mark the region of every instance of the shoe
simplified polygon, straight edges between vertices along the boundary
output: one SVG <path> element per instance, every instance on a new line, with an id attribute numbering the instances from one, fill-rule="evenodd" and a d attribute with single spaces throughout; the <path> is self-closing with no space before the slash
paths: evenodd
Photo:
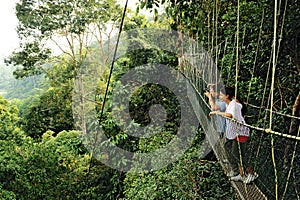
<path id="1" fill-rule="evenodd" d="M 246 178 L 244 182 L 247 184 L 251 183 L 253 181 L 258 178 L 258 174 L 257 173 L 251 174 L 249 173 Z"/>
<path id="2" fill-rule="evenodd" d="M 231 179 L 229 180 L 236 181 L 244 181 L 245 179 L 245 177 L 244 177 L 239 174 L 238 175 L 231 177 Z"/>

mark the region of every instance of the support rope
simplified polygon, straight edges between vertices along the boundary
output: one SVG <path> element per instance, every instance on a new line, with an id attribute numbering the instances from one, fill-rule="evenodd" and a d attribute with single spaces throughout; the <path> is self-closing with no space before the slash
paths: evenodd
<path id="1" fill-rule="evenodd" d="M 276 61 L 276 44 L 277 26 L 277 0 L 274 0 L 275 5 L 274 6 L 274 26 L 273 45 L 272 44 L 273 52 L 273 57 L 272 64 L 273 62 L 272 72 L 271 91 L 271 97 L 270 112 L 270 116 L 269 129 L 272 130 L 272 117 L 273 111 L 272 113 L 274 101 L 274 85 L 275 79 Z M 274 138 L 272 134 L 271 137 L 272 155 L 273 167 L 274 165 L 275 184 L 275 196 L 276 200 L 278 200 L 278 180 L 277 167 L 275 157 Z"/>
<path id="2" fill-rule="evenodd" d="M 110 69 L 110 71 L 107 83 L 104 97 L 100 115 L 99 120 L 99 125 L 100 125 L 103 118 L 104 108 L 106 101 L 108 93 L 110 82 L 113 70 L 116 57 L 118 48 L 119 42 L 123 27 L 123 25 L 126 14 L 128 4 L 128 0 L 126 0 L 126 2 L 124 8 L 122 17 L 117 39 L 112 62 Z M 90 158 L 88 171 L 86 177 L 90 177 L 89 176 L 92 166 L 92 162 L 93 154 L 95 150 L 98 138 L 98 133 L 97 131 L 95 138 L 95 140 L 92 151 L 91 152 L 91 156 Z"/>
<path id="3" fill-rule="evenodd" d="M 279 112 L 273 110 L 272 112 L 279 115 L 286 117 L 293 118 L 291 119 L 296 119 L 300 120 L 300 117 L 296 116 L 283 113 Z M 263 108 L 265 111 L 270 112 L 271 112 L 270 109 L 264 107 L 261 107 L 248 103 L 247 106 L 253 107 L 251 108 L 261 109 Z"/>
<path id="4" fill-rule="evenodd" d="M 252 71 L 250 71 L 251 75 L 251 77 L 248 89 L 248 93 L 247 97 L 246 104 L 248 104 L 251 91 L 252 86 L 252 82 L 254 75 L 254 74 L 256 67 L 256 63 L 258 55 L 259 46 L 261 38 L 262 32 L 263 23 L 264 19 L 264 11 L 263 9 L 262 16 L 260 25 L 260 29 L 258 38 L 256 46 L 255 56 L 254 58 Z"/>
<path id="5" fill-rule="evenodd" d="M 237 97 L 238 83 L 239 65 L 239 35 L 240 17 L 240 1 L 238 0 L 237 3 L 237 22 L 236 39 L 236 61 L 235 66 L 236 64 L 235 85 L 235 97 Z M 245 170 L 243 164 L 243 160 L 241 148 L 240 142 L 238 142 L 239 161 L 240 170 L 240 174 L 241 176 L 245 176 Z M 246 187 L 246 183 L 244 183 L 244 188 L 246 192 L 247 200 L 249 197 L 248 191 Z M 239 136 L 238 129 L 237 127 L 236 132 L 236 137 L 238 137 Z M 235 108 L 234 108 L 236 111 L 237 107 L 236 109 L 237 104 L 236 103 L 234 104 Z"/>
<path id="6" fill-rule="evenodd" d="M 291 164 L 288 174 L 286 183 L 284 191 L 282 196 L 282 200 L 284 200 L 288 187 L 291 174 L 294 164 L 294 162 L 296 154 L 297 149 L 298 141 L 296 141 L 293 152 L 292 161 L 291 159 Z M 297 137 L 299 137 L 300 131 L 300 127 L 299 125 L 298 130 Z"/>

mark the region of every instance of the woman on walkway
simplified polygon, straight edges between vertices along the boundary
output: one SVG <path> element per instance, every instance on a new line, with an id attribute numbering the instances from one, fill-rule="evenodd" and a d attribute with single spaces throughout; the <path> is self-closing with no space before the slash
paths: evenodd
<path id="1" fill-rule="evenodd" d="M 213 158 L 213 160 L 216 159 L 216 155 L 222 155 L 222 151 L 224 144 L 225 120 L 226 119 L 220 116 L 216 115 L 211 117 L 211 122 L 213 127 L 215 131 L 215 134 L 211 134 L 209 135 L 211 143 L 213 144 L 214 150 L 212 150 L 206 155 L 205 159 L 209 159 Z M 216 111 L 225 112 L 226 108 L 226 103 L 220 100 L 219 97 L 221 89 L 223 89 L 223 85 L 221 84 L 208 84 L 207 88 L 204 93 L 207 98 L 208 98 L 208 102 L 212 111 Z"/>
<path id="2" fill-rule="evenodd" d="M 216 111 L 210 112 L 210 116 L 217 115 L 222 116 L 226 118 L 226 125 L 225 134 L 226 140 L 224 146 L 225 152 L 230 164 L 231 170 L 230 174 L 231 180 L 238 181 L 243 181 L 249 183 L 257 178 L 257 174 L 250 170 L 250 167 L 247 168 L 248 175 L 246 177 L 245 170 L 244 170 L 247 165 L 245 157 L 246 143 L 249 137 L 249 128 L 239 123 L 245 123 L 243 115 L 246 110 L 246 106 L 242 104 L 241 99 L 240 101 L 235 98 L 235 89 L 226 87 L 225 90 L 220 92 L 220 99 L 226 103 L 226 108 L 225 112 L 220 112 Z M 231 120 L 234 119 L 235 121 Z"/>

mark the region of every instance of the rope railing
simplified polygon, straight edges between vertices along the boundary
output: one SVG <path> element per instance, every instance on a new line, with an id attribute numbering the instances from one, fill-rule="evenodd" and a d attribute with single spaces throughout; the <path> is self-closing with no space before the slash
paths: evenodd
<path id="1" fill-rule="evenodd" d="M 232 121 L 249 128 L 260 131 L 267 134 L 272 134 L 283 137 L 291 139 L 294 139 L 300 141 L 300 137 L 298 136 L 288 134 L 275 131 L 268 128 L 264 128 L 256 126 L 255 126 L 248 124 L 239 122 L 234 119 L 223 116 L 222 117 Z M 196 90 L 197 92 L 201 98 L 201 99 L 208 108 L 209 110 L 210 108 L 210 107 L 201 93 L 194 85 L 195 92 Z M 294 116 L 285 115 L 281 113 L 279 113 L 283 115 L 283 116 L 292 117 Z M 293 117 L 296 119 L 300 119 L 299 117 Z M 265 110 L 269 111 L 268 109 Z M 192 83 L 191 80 L 190 83 Z M 274 111 L 273 111 L 273 112 L 277 113 Z M 183 75 L 185 76 L 184 73 Z"/>
<path id="2" fill-rule="evenodd" d="M 249 124 L 239 122 L 234 119 L 226 118 L 226 120 L 248 128 L 252 131 L 245 158 L 240 156 L 240 160 L 247 159 L 252 163 L 259 176 L 255 183 L 266 196 L 270 199 L 300 199 L 300 181 L 299 177 L 300 171 L 300 155 L 297 154 L 300 150 L 298 143 L 300 140 L 299 129 L 300 131 L 299 121 L 300 117 L 292 110 L 290 110 L 291 114 L 276 111 L 274 104 L 276 104 L 275 95 L 275 73 L 279 55 L 287 5 L 287 0 L 282 10 L 281 2 L 274 1 L 274 31 L 272 47 L 266 67 L 257 68 L 259 58 L 259 46 L 261 44 L 263 26 L 265 22 L 265 16 L 264 9 L 261 18 L 259 32 L 256 45 L 252 71 L 250 71 L 251 78 L 248 87 L 246 104 L 251 111 L 251 115 L 245 116 Z M 187 62 L 183 62 L 186 66 L 181 68 L 183 73 L 194 87 L 199 99 L 199 103 L 207 111 L 211 109 L 203 96 L 202 91 L 208 83 L 216 83 L 221 80 L 218 78 L 219 72 L 217 66 L 219 61 L 221 70 L 224 69 L 226 85 L 235 81 L 235 88 L 241 86 L 238 81 L 240 66 L 242 59 L 243 50 L 246 28 L 244 27 L 243 31 L 239 30 L 239 9 L 237 15 L 236 32 L 234 36 L 229 36 L 222 42 L 218 41 L 217 36 L 218 30 L 216 21 L 208 24 L 212 31 L 208 35 L 208 50 L 206 53 L 194 51 L 184 52 L 184 56 Z M 263 70 L 265 83 L 260 90 L 261 92 L 259 98 L 253 94 L 253 78 L 256 70 Z M 216 135 L 210 130 L 206 132 L 206 137 L 213 137 L 209 140 L 218 140 Z M 217 6 L 215 6 L 213 19 L 217 19 Z M 258 100 L 259 106 L 251 104 L 249 102 Z M 205 54 L 212 56 L 215 61 L 204 56 Z M 220 54 L 227 55 L 225 62 Z M 245 185 L 246 194 L 246 198 L 251 196 L 247 191 Z M 216 154 L 220 153 L 214 146 L 213 148 Z M 220 154 L 216 158 L 223 158 Z M 283 13 L 281 21 L 279 19 Z M 279 38 L 277 40 L 277 34 L 279 34 Z M 239 191 L 240 196 L 243 192 Z M 238 36 L 242 33 L 241 38 Z M 235 67 L 235 75 L 233 72 Z"/>
<path id="3" fill-rule="evenodd" d="M 264 133 L 271 134 L 287 138 L 296 140 L 300 141 L 300 137 L 298 136 L 287 134 L 275 131 L 268 128 L 263 128 L 244 123 L 234 120 L 236 119 L 226 117 L 224 116 L 220 116 L 222 117 L 228 119 L 226 120 L 231 120 L 233 122 L 243 126 L 247 127 L 251 129 L 260 131 Z"/>
<path id="4" fill-rule="evenodd" d="M 274 149 L 275 159 L 280 161 L 277 166 L 279 172 L 284 174 L 288 173 L 289 175 L 289 182 L 282 181 L 282 183 L 278 183 L 279 191 L 287 190 L 285 193 L 285 199 L 291 199 L 291 194 L 287 195 L 287 193 L 292 193 L 292 195 L 297 195 L 288 189 L 285 189 L 287 184 L 291 187 L 292 182 L 296 184 L 292 187 L 294 188 L 300 186 L 300 182 L 295 182 L 297 176 L 293 177 L 293 171 L 290 171 L 291 167 L 283 167 L 282 161 L 284 157 L 285 158 L 289 159 L 291 156 L 292 160 L 289 166 L 293 165 L 295 167 L 296 163 L 300 164 L 299 158 L 295 152 L 299 151 L 299 144 L 297 148 L 297 143 L 300 139 L 299 135 L 296 136 L 283 133 L 264 128 L 259 127 L 248 124 L 242 123 L 230 118 L 224 118 L 230 120 L 234 123 L 247 127 L 254 133 L 256 130 L 256 135 L 252 136 L 250 140 L 249 148 L 247 149 L 252 149 L 244 159 L 248 159 L 255 158 L 252 162 L 256 166 L 256 170 L 260 175 L 256 183 L 267 195 L 271 199 L 275 198 L 275 194 L 269 183 L 270 179 L 264 176 L 272 171 L 272 162 L 271 155 L 265 153 L 271 151 L 270 143 L 262 142 L 261 147 L 263 150 L 256 159 L 252 154 L 255 154 L 258 147 L 260 136 L 259 138 L 259 134 L 263 134 L 262 135 L 263 140 L 270 140 L 269 136 L 274 135 L 275 144 L 274 145 Z M 210 110 L 210 106 L 205 102 L 205 97 L 203 97 L 201 91 L 200 93 L 197 88 L 197 93 L 199 96 L 199 101 L 202 101 L 200 105 L 205 106 L 205 110 Z M 291 148 L 292 153 L 285 153 L 286 143 L 292 143 Z M 279 177 L 280 180 L 285 178 L 285 174 Z M 289 169 L 288 172 L 284 173 L 283 172 L 285 168 Z M 215 139 L 217 136 L 206 136 L 211 137 Z M 288 139 L 290 140 L 284 140 L 284 138 Z M 209 134 L 213 134 L 211 131 Z M 221 155 L 217 157 L 222 157 Z M 215 152 L 217 152 L 215 148 Z M 280 143 L 280 145 L 277 144 Z"/>
<path id="5" fill-rule="evenodd" d="M 260 176 L 255 182 L 255 183 L 269 199 L 276 199 L 275 187 L 277 188 L 277 198 L 288 199 L 292 199 L 299 198 L 300 195 L 296 192 L 300 186 L 297 176 L 300 172 L 299 166 L 300 162 L 299 158 L 296 152 L 300 152 L 300 146 L 295 144 L 300 140 L 300 136 L 296 134 L 294 135 L 287 133 L 287 129 L 274 130 L 267 128 L 268 124 L 266 121 L 267 114 L 264 121 L 262 117 L 264 127 L 239 122 L 230 118 L 226 118 L 226 119 L 243 126 L 248 127 L 251 131 L 252 135 L 250 139 L 248 151 L 246 157 L 241 159 L 249 159 Z M 208 112 L 211 110 L 209 105 L 206 101 L 206 97 L 203 94 L 203 90 L 210 81 L 206 80 L 203 80 L 206 76 L 201 73 L 205 73 L 204 66 L 213 66 L 212 61 L 205 60 L 201 62 L 195 62 L 198 67 L 187 66 L 191 63 L 187 61 L 182 63 L 186 65 L 181 72 L 189 81 L 195 90 L 198 96 L 198 100 L 203 108 Z M 248 103 L 249 108 L 254 108 L 254 112 L 252 113 L 255 117 L 260 116 L 256 111 L 267 113 L 267 112 L 271 112 L 278 115 L 273 119 L 278 120 L 277 116 L 286 117 L 292 120 L 296 120 L 300 119 L 299 117 L 282 113 L 260 106 L 253 105 Z M 277 171 L 277 180 L 279 180 L 276 187 L 275 186 L 275 182 L 270 182 L 270 180 L 275 180 L 273 169 L 273 163 L 275 159 Z M 194 55 L 193 57 L 193 52 L 186 52 L 190 55 L 184 57 L 184 59 L 201 59 L 198 57 L 204 54 Z M 217 135 L 216 135 L 210 131 L 205 135 L 208 137 L 212 137 L 212 140 L 217 140 Z M 272 152 L 271 143 L 271 139 L 273 136 L 273 159 L 270 152 Z M 290 123 L 290 120 L 281 120 L 286 124 Z M 214 151 L 223 154 L 214 147 Z M 278 128 L 276 123 L 273 128 Z M 220 154 L 217 158 L 223 158 Z M 247 186 L 238 188 L 249 188 Z M 211 71 L 215 71 L 215 69 L 210 69 Z M 248 193 L 244 195 L 253 195 Z M 284 196 L 280 196 L 283 194 L 284 192 Z"/>

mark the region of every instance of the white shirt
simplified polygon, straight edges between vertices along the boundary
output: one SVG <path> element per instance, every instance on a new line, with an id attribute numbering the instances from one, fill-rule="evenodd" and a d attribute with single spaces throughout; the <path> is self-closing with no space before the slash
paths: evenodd
<path id="1" fill-rule="evenodd" d="M 231 119 L 226 119 L 226 127 L 225 134 L 226 138 L 232 140 L 236 138 L 238 136 L 249 136 L 249 128 L 247 127 L 232 121 Z M 238 103 L 234 100 L 232 100 L 226 108 L 225 113 L 229 113 L 232 115 L 232 119 L 242 123 L 245 123 L 244 117 L 242 115 L 242 111 L 241 113 L 242 108 L 242 104 Z"/>

